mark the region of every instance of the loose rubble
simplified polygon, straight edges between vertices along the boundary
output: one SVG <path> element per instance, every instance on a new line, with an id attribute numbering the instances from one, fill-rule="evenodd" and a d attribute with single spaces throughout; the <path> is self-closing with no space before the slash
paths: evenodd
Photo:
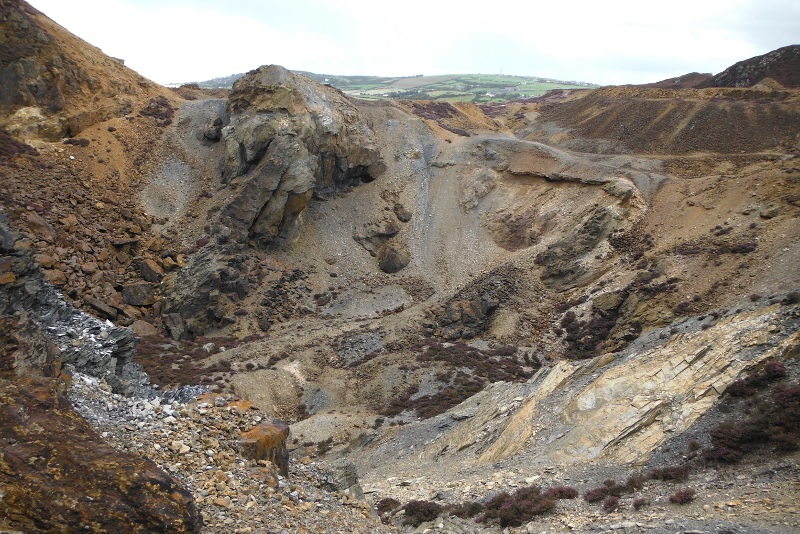
<path id="1" fill-rule="evenodd" d="M 250 403 L 220 396 L 203 395 L 190 403 L 127 397 L 114 393 L 103 380 L 76 373 L 68 394 L 75 407 L 114 448 L 147 457 L 184 484 L 194 497 L 196 505 L 203 517 L 205 531 L 219 533 L 282 532 L 288 533 L 393 532 L 397 530 L 381 524 L 369 500 L 354 498 L 336 490 L 336 480 L 326 464 L 304 457 L 290 462 L 288 477 L 283 477 L 271 462 L 244 459 L 239 444 L 240 435 L 255 428 L 267 418 Z"/>

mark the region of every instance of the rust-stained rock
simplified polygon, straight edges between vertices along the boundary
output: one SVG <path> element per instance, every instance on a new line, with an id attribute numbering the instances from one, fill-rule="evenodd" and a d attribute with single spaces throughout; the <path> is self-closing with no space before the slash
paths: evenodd
<path id="1" fill-rule="evenodd" d="M 84 419 L 73 410 L 59 389 L 59 379 L 23 378 L 15 382 L 0 382 L 0 515 L 6 519 L 11 529 L 34 532 L 199 532 L 201 520 L 190 493 L 149 460 L 117 451 L 105 444 Z"/>
<path id="2" fill-rule="evenodd" d="M 271 423 L 262 423 L 251 430 L 242 434 L 240 442 L 243 456 L 256 460 L 267 460 L 273 463 L 284 477 L 288 476 L 288 451 L 285 443 L 290 431 L 289 426 L 279 420 L 273 419 Z"/>

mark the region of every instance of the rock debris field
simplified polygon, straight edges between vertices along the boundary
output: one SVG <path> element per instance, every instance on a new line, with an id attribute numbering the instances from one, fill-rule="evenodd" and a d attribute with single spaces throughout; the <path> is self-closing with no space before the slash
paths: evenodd
<path id="1" fill-rule="evenodd" d="M 149 457 L 187 487 L 203 517 L 203 531 L 219 533 L 325 533 L 346 532 L 363 533 L 396 531 L 382 524 L 367 501 L 351 498 L 338 490 L 335 474 L 322 462 L 313 461 L 307 457 L 290 461 L 288 478 L 284 478 L 270 462 L 249 460 L 242 457 L 238 444 L 240 433 L 249 431 L 265 418 L 248 402 L 228 401 L 225 397 L 206 395 L 191 403 L 174 402 L 162 404 L 160 400 L 126 397 L 113 393 L 104 381 L 76 373 L 68 395 L 75 407 L 114 448 Z"/>

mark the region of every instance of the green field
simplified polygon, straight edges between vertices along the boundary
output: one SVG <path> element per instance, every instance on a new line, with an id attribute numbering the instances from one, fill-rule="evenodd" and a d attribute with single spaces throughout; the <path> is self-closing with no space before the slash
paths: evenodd
<path id="1" fill-rule="evenodd" d="M 394 99 L 484 103 L 509 101 L 541 96 L 552 89 L 594 88 L 598 85 L 581 82 L 556 80 L 539 77 L 477 74 L 465 74 L 401 77 L 349 76 L 320 74 L 295 71 L 320 83 L 330 84 L 352 97 L 362 99 Z M 204 88 L 231 87 L 234 81 L 244 74 L 238 74 L 197 83 Z"/>

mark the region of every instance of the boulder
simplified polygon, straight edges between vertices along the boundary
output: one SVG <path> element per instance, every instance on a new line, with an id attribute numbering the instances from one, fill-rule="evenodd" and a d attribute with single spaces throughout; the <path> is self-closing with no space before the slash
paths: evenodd
<path id="1" fill-rule="evenodd" d="M 104 302 L 99 299 L 92 297 L 85 297 L 84 301 L 100 314 L 101 317 L 109 319 L 114 319 L 117 314 L 116 310 Z"/>
<path id="2" fill-rule="evenodd" d="M 359 480 L 356 467 L 353 462 L 345 458 L 340 458 L 330 463 L 330 467 L 332 475 L 328 482 L 335 490 L 339 491 L 353 499 L 364 500 L 364 494 L 361 486 Z"/>
<path id="3" fill-rule="evenodd" d="M 204 139 L 208 140 L 212 142 L 216 142 L 220 141 L 222 134 L 222 130 L 223 122 L 222 118 L 218 117 L 214 119 L 214 121 L 210 122 L 206 125 L 204 129 L 203 134 Z"/>
<path id="4" fill-rule="evenodd" d="M 381 270 L 387 273 L 396 273 L 406 267 L 410 262 L 410 255 L 406 249 L 396 245 L 390 244 L 383 247 L 379 255 L 379 263 Z"/>
<path id="5" fill-rule="evenodd" d="M 130 328 L 140 337 L 153 336 L 157 335 L 159 332 L 157 328 L 151 324 L 145 321 L 141 320 L 136 320 L 131 324 Z"/>
<path id="6" fill-rule="evenodd" d="M 285 443 L 290 431 L 289 426 L 274 418 L 272 422 L 259 424 L 251 430 L 242 434 L 240 441 L 240 448 L 244 457 L 255 460 L 266 460 L 272 462 L 279 470 L 282 476 L 288 477 L 288 451 Z"/>
<path id="7" fill-rule="evenodd" d="M 145 281 L 153 283 L 160 283 L 164 275 L 164 272 L 160 265 L 153 260 L 148 258 L 139 261 L 138 268 L 140 274 Z"/>

